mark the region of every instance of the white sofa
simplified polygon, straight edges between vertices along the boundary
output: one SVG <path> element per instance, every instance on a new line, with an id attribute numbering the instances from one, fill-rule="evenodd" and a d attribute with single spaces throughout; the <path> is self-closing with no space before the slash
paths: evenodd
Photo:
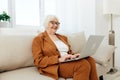
<path id="1" fill-rule="evenodd" d="M 41 75 L 37 70 L 37 69 L 34 65 L 33 60 L 33 56 L 31 50 L 32 50 L 31 47 L 33 38 L 38 34 L 38 31 L 32 30 L 28 31 L 22 30 L 11 30 L 13 29 L 7 30 L 5 29 L 0 31 L 0 80 L 53 80 L 52 78 L 45 76 Z M 104 74 L 109 71 L 112 66 L 111 61 L 111 56 L 114 50 L 114 47 L 109 45 L 101 45 L 96 52 L 92 57 L 95 58 L 96 62 L 97 70 L 99 76 L 103 75 Z M 80 33 L 76 33 L 65 35 L 67 36 L 71 46 L 72 50 L 75 52 L 81 51 L 84 46 L 86 42 L 86 40 L 84 32 L 78 32 Z M 59 78 L 59 80 L 66 80 L 63 78 Z M 72 80 L 72 78 L 70 79 L 65 79 L 68 80 Z M 103 53 L 106 56 L 102 56 Z"/>

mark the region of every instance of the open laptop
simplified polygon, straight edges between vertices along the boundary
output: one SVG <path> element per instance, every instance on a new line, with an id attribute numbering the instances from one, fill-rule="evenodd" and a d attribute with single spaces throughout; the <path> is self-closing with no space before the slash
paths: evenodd
<path id="1" fill-rule="evenodd" d="M 94 54 L 100 45 L 104 37 L 105 36 L 97 35 L 91 35 L 88 39 L 86 44 L 82 51 L 80 52 L 80 56 L 74 59 L 69 59 L 65 61 L 65 62 L 77 60 L 84 58 L 85 58 Z"/>

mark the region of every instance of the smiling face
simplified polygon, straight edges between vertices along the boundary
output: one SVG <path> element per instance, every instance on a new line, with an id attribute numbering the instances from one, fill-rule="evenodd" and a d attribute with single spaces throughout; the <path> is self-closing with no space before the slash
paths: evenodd
<path id="1" fill-rule="evenodd" d="M 51 19 L 48 23 L 48 26 L 46 27 L 46 31 L 50 33 L 48 34 L 55 34 L 59 27 L 59 23 L 60 24 L 57 18 L 55 18 Z"/>

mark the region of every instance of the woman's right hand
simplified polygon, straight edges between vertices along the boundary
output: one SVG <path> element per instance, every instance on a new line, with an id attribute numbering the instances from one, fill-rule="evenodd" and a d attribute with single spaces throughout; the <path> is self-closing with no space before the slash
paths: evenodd
<path id="1" fill-rule="evenodd" d="M 67 54 L 59 58 L 59 62 L 65 62 L 65 61 L 70 59 L 74 59 L 80 56 L 80 53 L 77 53 L 73 55 L 69 54 Z"/>
<path id="2" fill-rule="evenodd" d="M 64 62 L 69 59 L 71 59 L 72 55 L 70 54 L 66 54 L 68 55 L 65 55 L 59 58 L 59 62 Z"/>

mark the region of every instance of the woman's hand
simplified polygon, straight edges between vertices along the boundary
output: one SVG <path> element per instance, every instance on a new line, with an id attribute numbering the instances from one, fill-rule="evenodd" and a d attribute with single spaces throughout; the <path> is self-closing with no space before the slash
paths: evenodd
<path id="1" fill-rule="evenodd" d="M 80 55 L 80 53 L 75 53 L 77 54 L 74 54 L 77 59 Z"/>
<path id="2" fill-rule="evenodd" d="M 78 58 L 80 55 L 80 53 L 77 53 L 73 55 L 72 54 L 71 59 L 73 59 Z"/>
<path id="3" fill-rule="evenodd" d="M 80 55 L 80 53 L 77 53 L 73 55 L 69 54 L 63 56 L 59 58 L 59 62 L 65 62 L 66 60 L 78 58 Z"/>
<path id="4" fill-rule="evenodd" d="M 71 59 L 72 55 L 70 54 L 66 54 L 68 55 L 65 55 L 59 58 L 59 62 L 64 62 L 69 59 Z"/>

